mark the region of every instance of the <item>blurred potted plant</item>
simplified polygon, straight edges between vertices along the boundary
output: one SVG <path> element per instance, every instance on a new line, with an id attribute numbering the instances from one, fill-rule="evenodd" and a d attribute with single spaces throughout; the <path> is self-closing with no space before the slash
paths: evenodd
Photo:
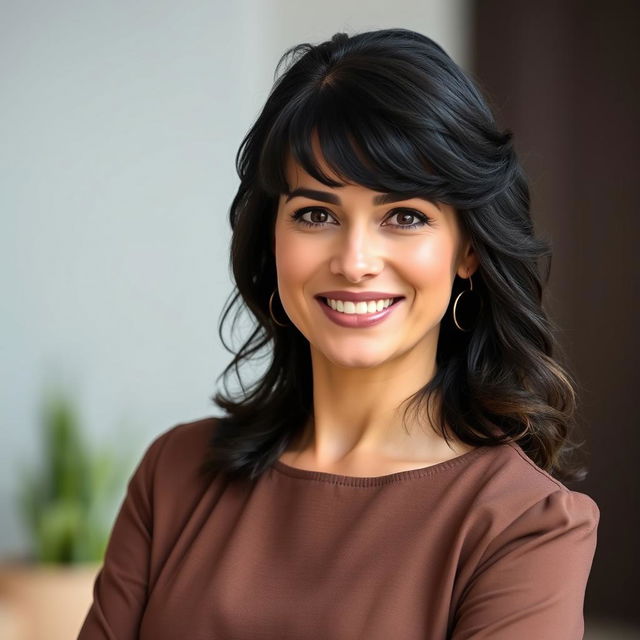
<path id="1" fill-rule="evenodd" d="M 13 637 L 20 640 L 56 640 L 76 637 L 92 600 L 92 586 L 104 556 L 111 524 L 113 501 L 121 492 L 126 472 L 125 465 L 117 461 L 110 449 L 91 453 L 84 442 L 76 413 L 68 397 L 59 392 L 50 393 L 43 410 L 43 458 L 40 466 L 22 471 L 19 499 L 20 512 L 32 537 L 32 551 L 29 557 L 5 562 L 0 567 L 0 611 L 4 612 L 5 624 L 10 625 Z M 9 639 L 3 632 L 0 621 L 0 636 Z"/>

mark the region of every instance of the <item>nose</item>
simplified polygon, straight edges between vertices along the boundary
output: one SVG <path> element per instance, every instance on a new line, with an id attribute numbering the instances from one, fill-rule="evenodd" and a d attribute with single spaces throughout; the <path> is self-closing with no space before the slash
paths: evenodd
<path id="1" fill-rule="evenodd" d="M 376 275 L 383 269 L 384 261 L 381 255 L 377 241 L 368 234 L 364 224 L 360 225 L 354 225 L 343 233 L 337 241 L 330 263 L 331 274 L 343 276 L 347 280 L 355 283 L 365 278 Z"/>

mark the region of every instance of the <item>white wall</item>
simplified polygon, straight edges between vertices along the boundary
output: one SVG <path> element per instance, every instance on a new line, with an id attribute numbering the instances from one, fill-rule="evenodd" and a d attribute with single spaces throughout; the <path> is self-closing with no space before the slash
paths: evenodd
<path id="1" fill-rule="evenodd" d="M 470 61 L 471 0 L 398 0 L 394 2 L 387 0 L 369 0 L 358 2 L 346 0 L 325 0 L 321 2 L 301 2 L 297 0 L 274 0 L 271 4 L 272 8 L 268 42 L 268 57 L 277 59 L 286 48 L 305 41 L 314 42 L 326 40 L 339 31 L 347 32 L 399 27 L 415 30 L 432 38 L 441 45 L 454 60 L 467 69 Z"/>
<path id="2" fill-rule="evenodd" d="M 133 466 L 152 437 L 176 424 L 219 412 L 210 401 L 218 374 L 229 359 L 217 336 L 218 315 L 231 288 L 228 267 L 228 209 L 238 184 L 234 163 L 237 146 L 259 112 L 271 85 L 276 62 L 286 48 L 300 42 L 325 40 L 336 32 L 403 26 L 432 36 L 464 67 L 468 62 L 468 0 L 298 3 L 289 0 L 224 2 L 151 0 L 96 2 L 77 0 L 1 1 L 0 7 L 0 554 L 23 552 L 29 547 L 15 505 L 20 464 L 38 464 L 40 404 L 45 384 L 59 380 L 71 391 L 93 445 L 116 444 Z"/>

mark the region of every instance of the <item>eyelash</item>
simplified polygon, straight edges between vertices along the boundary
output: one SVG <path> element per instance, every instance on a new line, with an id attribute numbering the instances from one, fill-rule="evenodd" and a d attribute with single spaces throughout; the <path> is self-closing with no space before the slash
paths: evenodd
<path id="1" fill-rule="evenodd" d="M 407 213 L 420 220 L 420 222 L 417 222 L 410 225 L 390 225 L 405 230 L 431 224 L 431 219 L 424 214 L 416 210 L 405 208 L 398 208 L 391 211 L 390 217 L 400 213 Z M 308 227 L 321 227 L 327 224 L 327 222 L 317 223 L 308 221 L 302 219 L 302 215 L 311 211 L 321 211 L 330 214 L 329 210 L 319 207 L 312 206 L 310 207 L 305 207 L 297 210 L 291 214 L 291 217 L 298 223 Z"/>

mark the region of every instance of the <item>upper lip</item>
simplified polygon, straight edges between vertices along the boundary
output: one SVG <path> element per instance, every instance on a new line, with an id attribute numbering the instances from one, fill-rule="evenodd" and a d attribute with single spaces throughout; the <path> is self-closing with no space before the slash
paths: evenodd
<path id="1" fill-rule="evenodd" d="M 394 298 L 405 297 L 400 295 L 386 292 L 371 291 L 363 292 L 337 291 L 324 291 L 315 296 L 339 300 L 356 302 Z"/>

